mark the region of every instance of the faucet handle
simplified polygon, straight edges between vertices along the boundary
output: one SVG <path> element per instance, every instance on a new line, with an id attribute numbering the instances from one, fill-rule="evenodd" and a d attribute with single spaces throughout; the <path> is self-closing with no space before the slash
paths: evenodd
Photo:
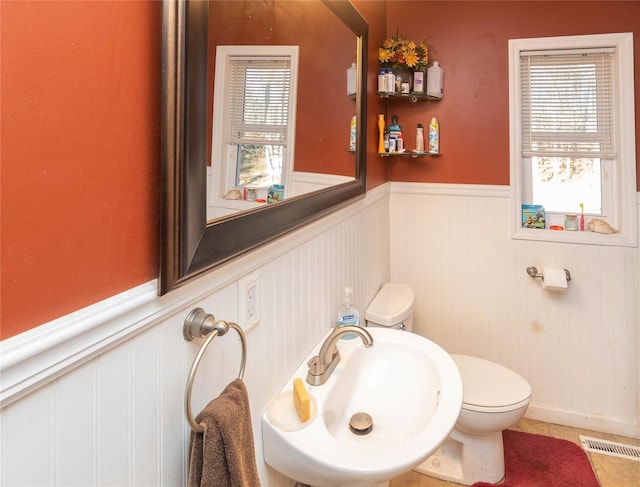
<path id="1" fill-rule="evenodd" d="M 319 356 L 313 356 L 315 357 L 311 358 L 307 364 L 309 367 L 309 373 L 313 375 L 319 375 L 322 373 L 321 369 Z"/>

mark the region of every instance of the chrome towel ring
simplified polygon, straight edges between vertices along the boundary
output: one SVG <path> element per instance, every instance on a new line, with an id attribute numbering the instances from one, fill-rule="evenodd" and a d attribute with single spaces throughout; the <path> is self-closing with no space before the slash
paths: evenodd
<path id="1" fill-rule="evenodd" d="M 191 394 L 194 380 L 201 359 L 208 346 L 215 337 L 224 335 L 230 327 L 236 330 L 240 338 L 242 349 L 241 363 L 238 378 L 243 379 L 246 362 L 246 340 L 244 332 L 240 326 L 235 323 L 220 320 L 216 321 L 214 315 L 206 313 L 202 308 L 194 308 L 185 319 L 183 327 L 183 335 L 186 340 L 191 341 L 195 338 L 205 338 L 205 339 L 195 358 L 190 370 L 187 380 L 184 405 L 186 418 L 191 428 L 196 432 L 203 432 L 203 427 L 196 422 L 191 412 Z"/>

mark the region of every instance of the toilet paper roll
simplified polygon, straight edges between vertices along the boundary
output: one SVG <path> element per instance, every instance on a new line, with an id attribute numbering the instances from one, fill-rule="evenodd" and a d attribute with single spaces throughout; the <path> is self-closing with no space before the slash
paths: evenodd
<path id="1" fill-rule="evenodd" d="M 543 276 L 541 284 L 544 289 L 550 290 L 563 291 L 568 288 L 567 279 L 566 273 L 564 269 L 556 268 L 543 268 Z"/>

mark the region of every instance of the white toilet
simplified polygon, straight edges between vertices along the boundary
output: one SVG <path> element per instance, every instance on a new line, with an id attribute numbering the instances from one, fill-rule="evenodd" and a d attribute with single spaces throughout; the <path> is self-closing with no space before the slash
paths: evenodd
<path id="1" fill-rule="evenodd" d="M 462 376 L 463 390 L 463 403 L 459 418 L 448 438 L 434 454 L 413 470 L 433 477 L 465 485 L 481 482 L 497 483 L 504 477 L 504 457 L 502 431 L 518 422 L 524 415 L 530 400 L 531 388 L 528 382 L 518 374 L 503 366 L 477 357 L 451 354 Z M 412 289 L 405 284 L 389 283 L 383 286 L 368 307 L 365 314 L 366 326 L 388 327 L 412 332 L 412 319 L 414 296 Z"/>

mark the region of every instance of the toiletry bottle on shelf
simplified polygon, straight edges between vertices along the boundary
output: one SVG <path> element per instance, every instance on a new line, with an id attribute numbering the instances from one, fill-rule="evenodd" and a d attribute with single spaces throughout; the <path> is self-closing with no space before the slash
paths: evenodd
<path id="1" fill-rule="evenodd" d="M 580 231 L 584 231 L 585 227 L 584 214 L 584 204 L 582 203 L 580 203 L 581 212 L 580 221 L 579 227 Z"/>
<path id="2" fill-rule="evenodd" d="M 398 139 L 402 134 L 402 126 L 398 122 L 398 115 L 391 115 L 391 122 L 389 125 L 389 152 L 399 152 L 398 145 Z"/>
<path id="3" fill-rule="evenodd" d="M 429 143 L 429 153 L 435 154 L 439 153 L 439 124 L 436 118 L 434 116 L 429 123 L 429 131 L 428 135 Z"/>
<path id="4" fill-rule="evenodd" d="M 378 114 L 378 128 L 379 134 L 378 149 L 378 153 L 384 153 L 388 151 L 385 148 L 385 125 L 384 114 Z"/>
<path id="5" fill-rule="evenodd" d="M 382 93 L 387 91 L 386 70 L 384 69 L 380 69 L 380 71 L 378 75 L 378 89 L 377 91 Z"/>
<path id="6" fill-rule="evenodd" d="M 402 128 L 398 121 L 398 115 L 392 115 L 391 119 L 391 123 L 389 126 L 390 152 L 399 152 L 398 144 L 398 140 L 402 133 Z"/>
<path id="7" fill-rule="evenodd" d="M 433 65 L 427 70 L 427 95 L 433 97 L 438 98 L 442 98 L 443 94 L 443 78 L 444 76 L 442 68 L 440 66 L 438 61 L 434 61 Z"/>
<path id="8" fill-rule="evenodd" d="M 424 83 L 425 75 L 424 71 L 419 71 L 414 72 L 413 85 L 413 93 L 424 93 Z"/>
<path id="9" fill-rule="evenodd" d="M 394 93 L 395 91 L 395 76 L 390 68 L 389 67 L 386 71 L 386 75 L 385 75 L 387 83 L 387 87 L 386 91 L 390 93 Z"/>
<path id="10" fill-rule="evenodd" d="M 356 116 L 354 115 L 351 120 L 350 125 L 350 135 L 349 150 L 351 151 L 355 151 L 356 149 Z"/>
<path id="11" fill-rule="evenodd" d="M 356 94 L 356 63 L 354 62 L 351 67 L 347 69 L 347 94 L 348 96 Z"/>
<path id="12" fill-rule="evenodd" d="M 350 287 L 345 287 L 343 291 L 343 300 L 338 312 L 338 319 L 336 323 L 336 327 L 347 326 L 360 326 L 359 311 L 353 305 L 353 289 Z M 357 335 L 350 333 L 343 336 L 344 339 L 353 339 Z"/>
<path id="13" fill-rule="evenodd" d="M 418 152 L 424 152 L 424 133 L 422 124 L 417 124 L 416 135 L 416 144 L 415 151 Z"/>

